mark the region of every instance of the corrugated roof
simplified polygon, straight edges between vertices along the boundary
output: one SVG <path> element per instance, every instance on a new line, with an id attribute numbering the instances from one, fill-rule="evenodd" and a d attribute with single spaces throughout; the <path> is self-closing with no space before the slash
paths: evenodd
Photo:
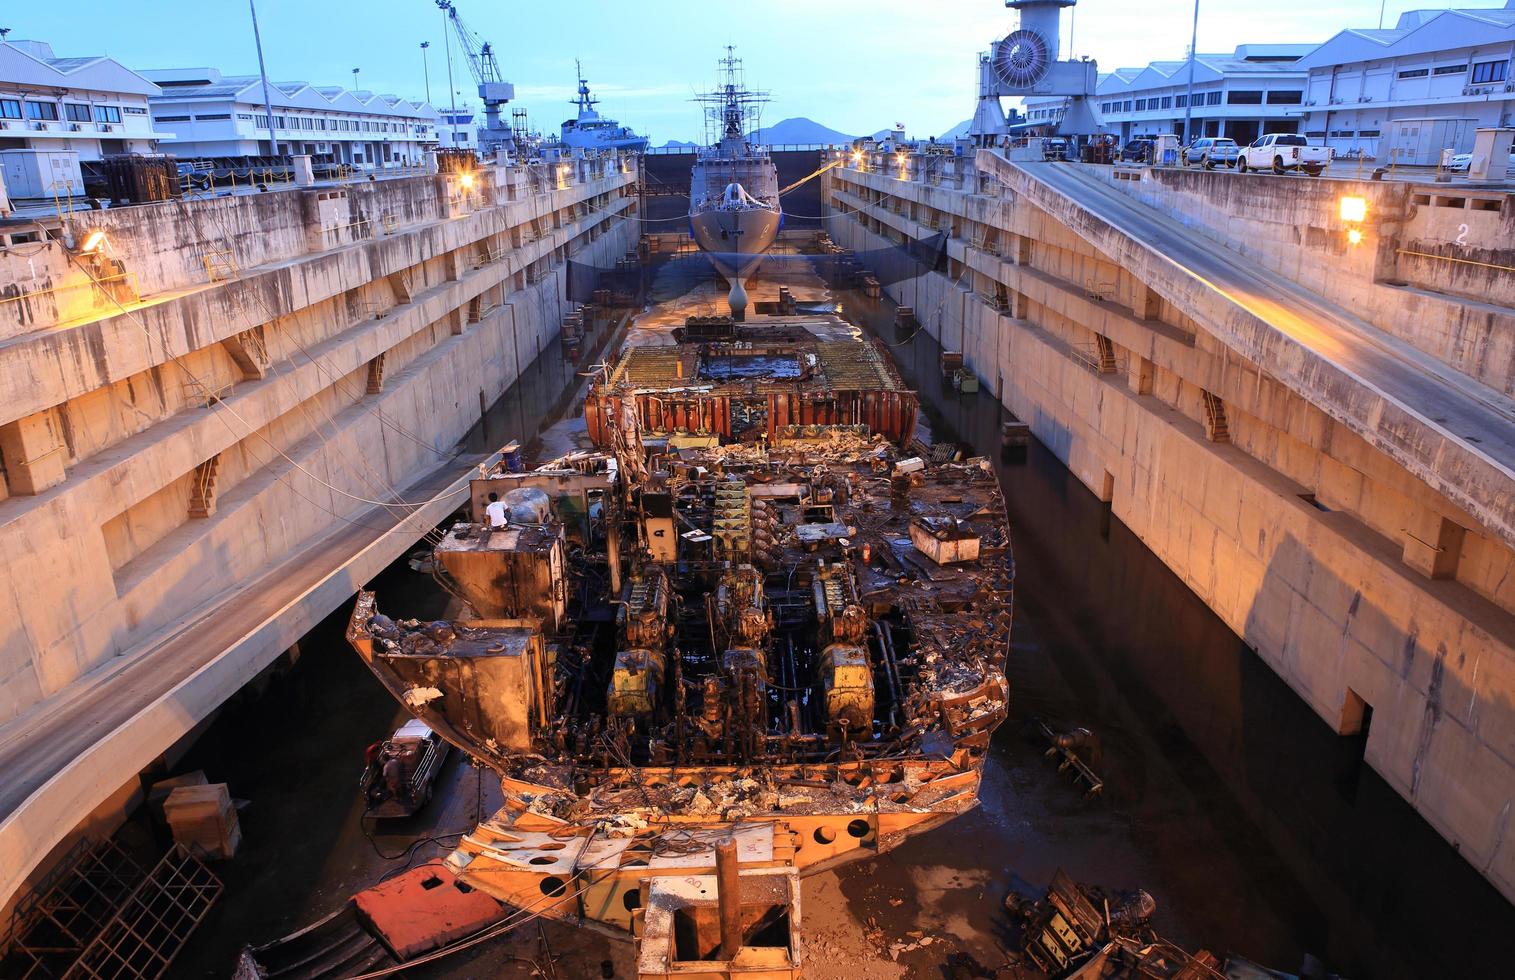
<path id="1" fill-rule="evenodd" d="M 101 60 L 99 57 L 74 57 L 72 58 L 56 58 L 46 59 L 48 64 L 57 69 L 64 72 L 69 72 Z"/>

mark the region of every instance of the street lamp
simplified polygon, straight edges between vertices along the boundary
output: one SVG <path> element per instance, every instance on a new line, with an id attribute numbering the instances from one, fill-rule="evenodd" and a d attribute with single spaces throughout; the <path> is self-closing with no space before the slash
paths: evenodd
<path id="1" fill-rule="evenodd" d="M 353 90 L 358 91 L 358 79 L 360 68 L 355 67 L 351 70 L 353 77 Z"/>
<path id="2" fill-rule="evenodd" d="M 422 41 L 419 46 L 422 52 L 423 60 L 423 75 L 425 82 L 426 100 L 429 105 L 431 101 L 431 96 L 429 86 L 429 69 L 427 55 L 427 50 L 429 47 L 429 41 Z"/>
<path id="3" fill-rule="evenodd" d="M 1195 72 L 1197 56 L 1197 25 L 1199 9 L 1199 0 L 1195 0 L 1189 57 L 1189 69 L 1187 91 L 1185 102 L 1184 143 L 1185 147 L 1192 145 L 1191 132 L 1192 111 L 1193 105 Z"/>
<path id="4" fill-rule="evenodd" d="M 269 157 L 276 157 L 278 153 L 274 114 L 269 91 L 269 86 L 257 18 L 254 0 L 249 0 L 249 4 L 256 50 L 259 64 L 262 92 L 267 115 L 266 119 L 269 136 Z"/>
<path id="5" fill-rule="evenodd" d="M 446 53 L 446 58 L 448 73 L 448 85 L 450 94 L 450 115 L 449 119 L 452 136 L 452 145 L 456 146 L 458 142 L 457 129 L 457 116 L 456 91 L 453 80 L 448 19 L 454 9 L 450 0 L 435 0 L 443 16 L 444 49 Z"/>

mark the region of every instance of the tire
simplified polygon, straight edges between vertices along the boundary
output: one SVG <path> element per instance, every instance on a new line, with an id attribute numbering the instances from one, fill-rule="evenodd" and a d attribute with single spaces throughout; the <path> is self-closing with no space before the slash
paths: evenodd
<path id="1" fill-rule="evenodd" d="M 1247 173 L 1248 169 L 1247 165 L 1244 159 L 1239 156 L 1235 165 L 1237 172 L 1243 174 Z"/>
<path id="2" fill-rule="evenodd" d="M 1286 173 L 1286 171 L 1281 157 L 1275 157 L 1273 163 L 1273 173 L 1277 175 L 1282 175 Z"/>
<path id="3" fill-rule="evenodd" d="M 1208 171 L 1213 171 L 1215 168 L 1215 163 L 1207 155 L 1202 162 L 1204 168 Z"/>
<path id="4" fill-rule="evenodd" d="M 1306 167 L 1305 170 L 1310 177 L 1319 177 L 1323 172 L 1323 168 L 1317 167 Z"/>

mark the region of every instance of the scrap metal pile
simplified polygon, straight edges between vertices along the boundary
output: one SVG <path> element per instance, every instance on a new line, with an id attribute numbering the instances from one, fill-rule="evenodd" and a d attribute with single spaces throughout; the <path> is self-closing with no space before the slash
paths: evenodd
<path id="1" fill-rule="evenodd" d="M 698 344 L 633 349 L 589 394 L 591 433 L 603 448 L 523 473 L 498 469 L 473 481 L 473 521 L 454 526 L 436 550 L 437 575 L 479 614 L 456 623 L 393 622 L 379 613 L 373 593 L 361 593 L 348 636 L 376 674 L 419 719 L 502 775 L 506 807 L 465 839 L 448 863 L 462 880 L 518 907 L 630 929 L 649 876 L 710 865 L 710 846 L 699 833 L 739 823 L 755 836 L 743 862 L 804 872 L 878 852 L 973 806 L 990 734 L 1004 717 L 1013 571 L 1005 509 L 994 472 L 985 460 L 931 463 L 900 448 L 913 429 L 914 400 L 877 347 L 802 342 L 760 348 Z M 507 504 L 511 520 L 504 528 L 484 522 L 490 496 Z M 845 377 L 852 395 L 828 402 L 818 383 Z"/>

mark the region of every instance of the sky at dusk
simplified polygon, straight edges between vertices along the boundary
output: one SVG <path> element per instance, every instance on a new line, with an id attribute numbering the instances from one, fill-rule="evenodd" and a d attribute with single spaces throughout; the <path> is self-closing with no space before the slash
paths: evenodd
<path id="1" fill-rule="evenodd" d="M 518 105 L 528 110 L 533 128 L 554 130 L 571 112 L 575 58 L 581 59 L 605 114 L 652 136 L 654 143 L 701 138 L 701 115 L 689 96 L 712 83 L 723 45 L 736 44 L 751 83 L 772 92 L 764 123 L 801 115 L 850 134 L 862 134 L 903 121 L 914 136 L 934 135 L 971 116 L 975 97 L 975 55 L 1018 23 L 1001 0 L 753 0 L 741 3 L 688 0 L 574 0 L 528 4 L 488 0 L 456 0 L 463 19 L 495 48 L 503 73 L 516 87 Z M 442 15 L 432 0 L 257 1 L 270 79 L 350 86 L 357 66 L 360 87 L 417 98 L 425 96 L 420 41 L 429 41 L 431 101 L 445 107 L 448 87 Z M 247 0 L 131 0 L 75 0 L 54 5 L 3 3 L 0 26 L 11 29 L 10 39 L 49 40 L 60 57 L 107 54 L 135 69 L 212 65 L 227 74 L 257 73 Z M 1185 56 L 1193 10 L 1192 0 L 1083 0 L 1062 20 L 1063 53 L 1096 58 L 1102 70 Z M 1200 0 L 1199 50 L 1227 52 L 1240 43 L 1321 42 L 1345 27 L 1377 27 L 1381 0 Z M 474 86 L 454 39 L 452 72 L 460 101 L 473 101 Z M 1384 24 L 1391 27 L 1402 10 L 1449 7 L 1453 3 L 1387 1 Z M 1502 6 L 1502 0 L 1463 0 L 1456 7 Z"/>

